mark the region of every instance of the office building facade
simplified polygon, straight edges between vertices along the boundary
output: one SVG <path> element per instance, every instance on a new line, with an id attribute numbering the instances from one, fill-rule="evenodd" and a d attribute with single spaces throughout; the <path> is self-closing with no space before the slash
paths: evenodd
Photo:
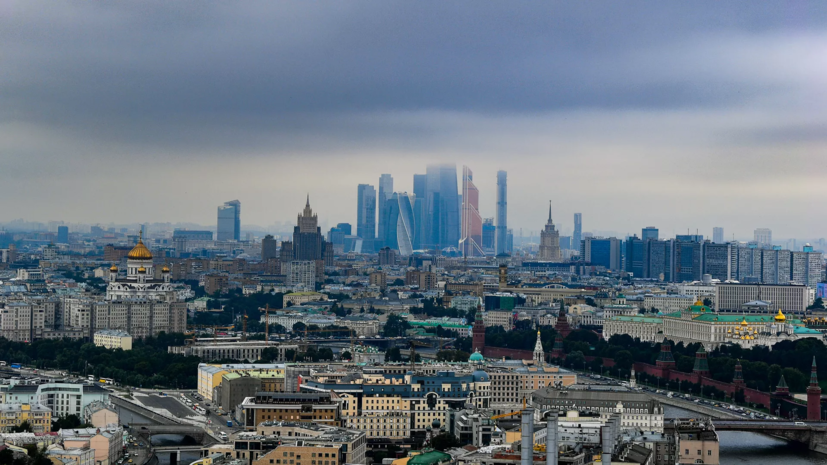
<path id="1" fill-rule="evenodd" d="M 609 270 L 619 271 L 621 269 L 622 261 L 621 241 L 616 238 L 602 238 L 588 237 L 581 240 L 580 253 L 582 260 L 594 266 L 602 266 Z"/>
<path id="2" fill-rule="evenodd" d="M 217 233 L 216 238 L 219 241 L 240 241 L 240 212 L 241 206 L 238 200 L 224 202 L 224 205 L 218 207 Z"/>
<path id="3" fill-rule="evenodd" d="M 416 227 L 413 206 L 416 200 L 406 193 L 393 193 L 391 197 L 386 203 L 385 225 L 383 227 L 386 236 L 382 240 L 387 248 L 398 251 L 401 256 L 410 256 L 413 252 L 413 238 Z"/>
<path id="4" fill-rule="evenodd" d="M 460 249 L 464 257 L 481 257 L 485 255 L 482 245 L 482 218 L 479 212 L 479 192 L 473 182 L 473 173 L 467 166 L 463 166 L 462 185 L 462 219 L 461 230 Z"/>
<path id="5" fill-rule="evenodd" d="M 579 248 L 582 240 L 582 213 L 574 213 L 574 228 L 572 238 L 572 246 Z M 582 254 L 581 259 L 582 261 Z"/>
<path id="6" fill-rule="evenodd" d="M 378 250 L 385 244 L 380 243 L 385 239 L 385 227 L 387 212 L 387 203 L 391 198 L 394 192 L 393 189 L 393 177 L 389 174 L 382 174 L 379 179 L 377 205 L 378 212 L 377 235 L 377 244 L 375 244 L 375 249 Z"/>
<path id="7" fill-rule="evenodd" d="M 508 233 L 507 222 L 507 172 L 500 169 L 497 173 L 497 190 L 496 213 L 496 227 L 495 242 L 496 240 L 495 253 L 498 255 L 510 252 L 507 247 L 507 237 Z"/>
<path id="8" fill-rule="evenodd" d="M 754 230 L 754 240 L 759 246 L 766 247 L 770 247 L 772 244 L 772 233 L 771 229 L 767 228 L 758 228 Z"/>
<path id="9" fill-rule="evenodd" d="M 724 243 L 724 228 L 722 227 L 714 227 L 713 230 L 713 242 L 717 244 L 721 244 Z"/>
<path id="10" fill-rule="evenodd" d="M 357 234 L 363 241 L 362 252 L 373 252 L 374 243 L 376 236 L 376 220 L 377 198 L 376 190 L 372 185 L 364 184 L 357 185 Z"/>
<path id="11" fill-rule="evenodd" d="M 435 249 L 442 249 L 450 247 L 456 248 L 459 244 L 461 230 L 460 205 L 458 196 L 456 164 L 439 164 L 437 165 L 428 165 L 426 171 L 425 199 L 423 212 L 425 224 L 422 248 Z"/>
<path id="12" fill-rule="evenodd" d="M 642 234 L 641 239 L 645 241 L 650 239 L 655 240 L 659 240 L 659 230 L 653 226 L 649 226 L 642 229 Z"/>

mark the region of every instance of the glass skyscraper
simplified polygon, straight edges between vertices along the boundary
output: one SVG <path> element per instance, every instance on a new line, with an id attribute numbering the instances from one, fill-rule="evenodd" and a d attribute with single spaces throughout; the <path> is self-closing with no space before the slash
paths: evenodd
<path id="1" fill-rule="evenodd" d="M 217 231 L 216 240 L 221 241 L 228 241 L 233 240 L 238 241 L 240 238 L 240 201 L 234 200 L 223 203 L 225 204 L 218 207 L 217 222 Z"/>
<path id="2" fill-rule="evenodd" d="M 424 238 L 420 247 L 441 249 L 458 246 L 460 237 L 460 217 L 456 165 L 450 164 L 440 164 L 436 165 L 428 165 L 426 172 L 426 188 L 423 214 L 425 218 Z"/>
<path id="3" fill-rule="evenodd" d="M 479 212 L 479 192 L 473 182 L 473 173 L 467 166 L 463 166 L 462 189 L 462 217 L 460 249 L 464 257 L 480 257 L 485 255 L 482 246 L 482 218 Z"/>
<path id="4" fill-rule="evenodd" d="M 385 235 L 384 231 L 385 219 L 387 214 L 386 209 L 387 201 L 390 200 L 393 193 L 393 177 L 389 174 L 382 174 L 379 180 L 377 206 L 378 211 L 377 234 L 377 242 L 383 242 Z M 376 244 L 376 251 L 383 245 L 381 244 Z"/>
<path id="5" fill-rule="evenodd" d="M 386 202 L 387 213 L 385 217 L 385 224 L 383 228 L 385 235 L 383 239 L 385 246 L 395 250 L 398 250 L 401 256 L 408 256 L 412 254 L 413 250 L 413 239 L 416 228 L 412 197 L 406 193 L 393 193 L 390 200 Z"/>
<path id="6" fill-rule="evenodd" d="M 496 227 L 495 239 L 496 243 L 495 250 L 497 255 L 509 252 L 508 243 L 507 212 L 507 172 L 501 169 L 497 174 Z"/>
<path id="7" fill-rule="evenodd" d="M 372 185 L 364 184 L 359 184 L 357 188 L 357 236 L 362 239 L 362 251 L 369 253 L 374 251 L 374 242 L 376 235 L 376 215 L 377 201 L 376 190 Z"/>

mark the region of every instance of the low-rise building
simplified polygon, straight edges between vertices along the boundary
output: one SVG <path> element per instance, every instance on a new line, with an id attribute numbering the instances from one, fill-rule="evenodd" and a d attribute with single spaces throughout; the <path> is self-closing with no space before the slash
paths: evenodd
<path id="1" fill-rule="evenodd" d="M 31 428 L 32 432 L 38 433 L 42 433 L 51 431 L 52 413 L 48 407 L 40 404 L 20 403 L 12 404 L 0 404 L 0 431 L 5 432 L 11 432 L 13 428 L 21 426 L 23 423 L 27 423 Z"/>
<path id="2" fill-rule="evenodd" d="M 340 404 L 332 399 L 330 393 L 277 393 L 259 392 L 253 397 L 248 397 L 242 402 L 240 411 L 236 418 L 248 429 L 254 429 L 257 425 L 266 421 L 281 421 L 315 423 L 336 426 L 341 425 Z"/>
<path id="3" fill-rule="evenodd" d="M 93 340 L 95 345 L 100 347 L 104 347 L 108 349 L 114 349 L 131 350 L 132 348 L 133 338 L 127 332 L 120 330 L 111 330 L 102 330 L 95 332 Z"/>

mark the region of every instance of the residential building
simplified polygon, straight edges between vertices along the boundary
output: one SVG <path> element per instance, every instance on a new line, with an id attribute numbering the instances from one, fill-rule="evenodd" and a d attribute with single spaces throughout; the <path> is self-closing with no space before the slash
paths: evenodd
<path id="1" fill-rule="evenodd" d="M 663 313 L 668 313 L 682 310 L 692 305 L 697 299 L 690 295 L 658 294 L 646 294 L 644 297 L 644 308 L 648 310 L 653 308 L 657 309 Z"/>
<path id="2" fill-rule="evenodd" d="M 218 207 L 218 215 L 216 241 L 240 241 L 240 215 L 241 205 L 238 200 L 229 201 Z"/>
<path id="3" fill-rule="evenodd" d="M 106 329 L 94 333 L 93 341 L 96 346 L 103 347 L 110 349 L 114 349 L 131 350 L 133 339 L 130 334 L 122 330 Z"/>
<path id="4" fill-rule="evenodd" d="M 109 402 L 109 391 L 96 385 L 88 384 L 54 383 L 47 383 L 39 385 L 28 385 L 18 384 L 10 387 L 6 393 L 6 403 L 40 404 L 49 409 L 55 417 L 64 417 L 70 415 L 75 415 L 82 417 L 85 407 L 94 402 Z"/>
<path id="5" fill-rule="evenodd" d="M 294 260 L 288 263 L 287 278 L 287 284 L 290 286 L 300 286 L 306 289 L 315 289 L 316 275 L 316 262 L 311 261 Z"/>
<path id="6" fill-rule="evenodd" d="M 95 465 L 114 465 L 123 454 L 123 429 L 120 427 L 107 427 L 105 428 L 90 428 L 62 429 L 58 432 L 63 441 L 63 445 L 65 449 L 79 449 L 88 448 L 95 451 Z"/>
<path id="7" fill-rule="evenodd" d="M 6 433 L 11 432 L 13 427 L 17 427 L 26 421 L 31 427 L 33 432 L 38 433 L 46 433 L 51 431 L 52 421 L 52 412 L 48 407 L 36 403 L 32 404 L 28 403 L 5 403 L 0 405 L 0 431 Z"/>
<path id="8" fill-rule="evenodd" d="M 65 244 L 69 244 L 69 230 L 68 226 L 58 226 L 57 231 L 57 243 Z"/>
<path id="9" fill-rule="evenodd" d="M 266 261 L 271 259 L 275 259 L 279 258 L 278 247 L 278 241 L 272 235 L 268 234 L 262 239 L 261 246 L 261 257 L 262 261 Z"/>
<path id="10" fill-rule="evenodd" d="M 45 309 L 23 302 L 10 302 L 5 304 L 0 310 L 0 332 L 3 337 L 11 341 L 20 342 L 30 342 L 42 338 L 45 328 L 46 314 Z"/>
<path id="11" fill-rule="evenodd" d="M 651 397 L 645 393 L 632 391 L 596 388 L 585 390 L 574 389 L 562 390 L 551 387 L 546 387 L 532 394 L 531 405 L 542 410 L 566 411 L 571 410 L 575 404 L 578 410 L 598 414 L 603 422 L 615 413 L 621 413 L 620 427 L 625 428 L 634 428 L 647 431 L 663 432 L 664 424 L 663 420 L 664 416 L 663 408 L 657 399 Z"/>

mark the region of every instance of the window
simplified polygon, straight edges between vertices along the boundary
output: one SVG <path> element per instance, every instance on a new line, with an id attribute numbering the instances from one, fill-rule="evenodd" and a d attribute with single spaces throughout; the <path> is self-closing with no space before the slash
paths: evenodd
<path id="1" fill-rule="evenodd" d="M 710 456 L 711 456 L 711 451 L 712 453 L 711 449 L 707 451 L 707 455 Z"/>

